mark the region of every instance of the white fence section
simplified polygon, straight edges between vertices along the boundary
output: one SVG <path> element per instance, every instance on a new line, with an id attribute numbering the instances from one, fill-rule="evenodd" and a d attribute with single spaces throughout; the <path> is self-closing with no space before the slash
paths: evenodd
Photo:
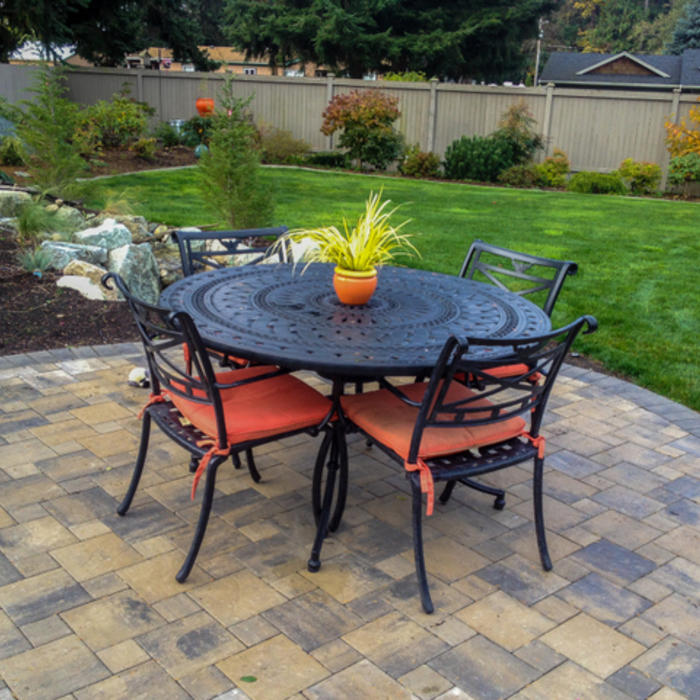
<path id="1" fill-rule="evenodd" d="M 443 156 L 449 143 L 463 135 L 486 135 L 495 129 L 500 118 L 509 105 L 525 100 L 547 144 L 542 158 L 558 147 L 568 155 L 573 170 L 613 171 L 624 158 L 656 162 L 666 167 L 668 159 L 665 143 L 664 120 L 685 117 L 698 96 L 672 91 L 583 90 L 548 87 L 529 88 L 472 86 L 437 83 L 402 83 L 390 81 L 366 81 L 332 78 L 296 78 L 236 75 L 235 93 L 242 97 L 254 95 L 251 108 L 257 123 L 279 127 L 310 143 L 314 150 L 326 150 L 332 146 L 332 139 L 321 134 L 322 113 L 333 95 L 359 89 L 380 89 L 399 98 L 400 117 L 398 127 L 410 143 Z M 70 69 L 68 75 L 69 97 L 78 103 L 90 104 L 99 99 L 108 99 L 127 84 L 133 97 L 151 104 L 158 120 L 187 119 L 196 114 L 195 102 L 198 97 L 216 97 L 223 83 L 224 75 L 205 73 L 168 73 L 163 71 L 88 68 Z M 0 95 L 12 102 L 28 97 L 26 90 L 31 83 L 34 67 L 0 64 Z"/>

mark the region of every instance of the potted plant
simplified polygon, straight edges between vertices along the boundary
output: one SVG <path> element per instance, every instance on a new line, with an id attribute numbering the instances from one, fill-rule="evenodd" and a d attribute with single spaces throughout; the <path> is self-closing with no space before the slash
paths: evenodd
<path id="1" fill-rule="evenodd" d="M 297 244 L 303 240 L 307 245 L 304 260 L 307 264 L 313 262 L 335 263 L 333 283 L 337 295 L 342 304 L 361 305 L 368 302 L 377 287 L 377 267 L 392 262 L 397 255 L 419 254 L 407 235 L 399 231 L 410 221 L 404 221 L 395 227 L 389 222 L 396 209 L 386 210 L 391 200 L 381 201 L 381 193 L 370 193 L 363 213 L 352 228 L 344 218 L 342 230 L 334 226 L 292 231 L 284 238 Z"/>

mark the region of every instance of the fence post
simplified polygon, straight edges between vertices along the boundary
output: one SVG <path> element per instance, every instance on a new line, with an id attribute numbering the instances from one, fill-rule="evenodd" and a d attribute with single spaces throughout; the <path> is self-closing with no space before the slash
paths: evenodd
<path id="1" fill-rule="evenodd" d="M 327 88 L 326 92 L 327 104 L 333 99 L 334 93 L 334 80 L 335 74 L 331 72 L 327 73 Z M 327 146 L 329 151 L 333 150 L 333 135 L 329 134 L 327 137 Z"/>
<path id="2" fill-rule="evenodd" d="M 544 154 L 545 158 L 551 155 L 551 131 L 552 111 L 554 95 L 554 84 L 550 82 L 546 85 L 545 108 L 543 128 Z"/>
<path id="3" fill-rule="evenodd" d="M 681 88 L 674 88 L 672 94 L 672 102 L 670 119 L 676 126 L 679 121 L 679 109 L 681 92 Z M 667 149 L 666 151 L 661 165 L 662 169 L 662 178 L 659 185 L 661 192 L 665 191 L 668 183 L 668 170 L 670 162 L 670 155 Z"/>
<path id="4" fill-rule="evenodd" d="M 137 100 L 140 102 L 144 102 L 143 79 L 143 74 L 141 70 L 137 70 Z"/>
<path id="5" fill-rule="evenodd" d="M 435 136 L 437 116 L 437 86 L 439 82 L 437 78 L 430 78 L 430 91 L 429 100 L 427 144 L 427 151 L 431 153 L 434 149 L 435 143 Z"/>

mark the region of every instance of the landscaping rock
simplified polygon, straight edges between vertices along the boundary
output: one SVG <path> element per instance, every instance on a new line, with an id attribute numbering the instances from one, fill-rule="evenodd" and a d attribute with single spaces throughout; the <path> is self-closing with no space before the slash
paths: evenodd
<path id="1" fill-rule="evenodd" d="M 90 222 L 92 226 L 96 226 L 105 223 L 110 220 L 112 220 L 126 227 L 132 235 L 132 243 L 150 242 L 153 238 L 149 231 L 148 224 L 145 218 L 141 216 L 131 215 L 107 215 L 99 214 L 94 220 Z"/>
<path id="2" fill-rule="evenodd" d="M 17 215 L 24 203 L 31 201 L 31 195 L 23 190 L 7 189 L 0 189 L 0 216 L 5 217 L 12 217 Z"/>
<path id="3" fill-rule="evenodd" d="M 83 260 L 90 263 L 96 264 L 105 263 L 107 260 L 107 250 L 103 247 L 56 241 L 44 241 L 41 245 L 42 249 L 48 250 L 51 255 L 50 267 L 57 270 L 62 270 L 73 260 Z"/>
<path id="4" fill-rule="evenodd" d="M 132 234 L 126 226 L 117 222 L 112 218 L 108 218 L 98 226 L 80 231 L 76 232 L 74 236 L 75 241 L 83 244 L 100 246 L 110 251 L 132 243 Z"/>
<path id="5" fill-rule="evenodd" d="M 153 252 L 157 262 L 159 270 L 159 275 L 162 287 L 166 287 L 179 279 L 183 277 L 181 259 L 178 250 L 173 250 L 160 241 L 153 244 Z"/>
<path id="6" fill-rule="evenodd" d="M 99 286 L 103 293 L 103 296 L 106 300 L 115 301 L 123 299 L 116 289 L 108 290 L 101 285 L 101 279 L 108 271 L 103 267 L 79 260 L 72 260 L 63 270 L 65 276 L 76 276 L 83 277 L 90 280 L 93 284 Z"/>
<path id="7" fill-rule="evenodd" d="M 106 298 L 105 291 L 101 286 L 96 284 L 86 277 L 71 275 L 67 275 L 58 279 L 56 283 L 57 287 L 74 289 L 87 299 L 104 301 Z"/>
<path id="8" fill-rule="evenodd" d="M 124 280 L 131 293 L 140 299 L 151 304 L 157 304 L 160 294 L 160 286 L 158 265 L 152 251 L 151 246 L 147 243 L 137 245 L 129 244 L 110 250 L 108 260 L 108 269 L 120 275 Z"/>
<path id="9" fill-rule="evenodd" d="M 55 214 L 56 223 L 61 230 L 74 231 L 80 230 L 87 224 L 84 216 L 78 209 L 67 205 L 57 207 Z"/>

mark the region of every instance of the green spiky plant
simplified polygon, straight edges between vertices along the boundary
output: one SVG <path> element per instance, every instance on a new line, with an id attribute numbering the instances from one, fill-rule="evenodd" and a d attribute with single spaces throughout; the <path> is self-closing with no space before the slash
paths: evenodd
<path id="1" fill-rule="evenodd" d="M 305 263 L 316 262 L 332 263 L 344 270 L 359 272 L 367 272 L 378 266 L 390 263 L 398 256 L 418 255 L 418 251 L 411 242 L 409 234 L 401 233 L 401 229 L 411 221 L 406 220 L 395 226 L 389 221 L 398 208 L 387 209 L 392 200 L 381 201 L 382 191 L 378 193 L 370 192 L 363 212 L 355 225 L 351 227 L 346 219 L 343 219 L 342 230 L 333 225 L 315 229 L 303 229 L 290 232 L 285 238 L 295 242 L 306 240 L 313 244 L 305 254 Z"/>

